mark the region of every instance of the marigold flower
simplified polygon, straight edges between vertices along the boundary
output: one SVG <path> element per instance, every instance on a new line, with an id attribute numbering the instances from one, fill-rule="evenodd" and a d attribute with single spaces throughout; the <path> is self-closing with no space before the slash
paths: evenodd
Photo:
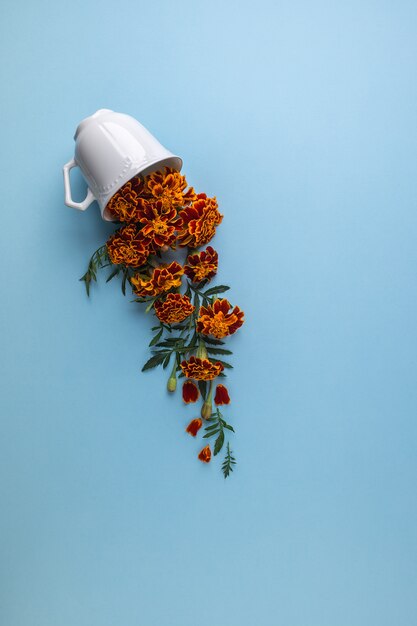
<path id="1" fill-rule="evenodd" d="M 113 264 L 122 264 L 133 267 L 139 267 L 145 263 L 150 252 L 150 241 L 143 236 L 142 232 L 137 229 L 133 224 L 121 228 L 112 235 L 107 242 L 107 249 L 110 259 Z"/>
<path id="2" fill-rule="evenodd" d="M 219 362 L 213 363 L 207 359 L 204 359 L 193 356 L 191 356 L 188 361 L 184 360 L 181 364 L 181 368 L 185 376 L 197 380 L 211 380 L 217 377 L 224 369 L 223 365 Z"/>
<path id="3" fill-rule="evenodd" d="M 140 187 L 133 180 L 126 183 L 112 196 L 107 205 L 107 209 L 110 213 L 112 217 L 117 219 L 122 222 L 128 223 L 137 220 L 137 208 L 140 201 L 138 193 Z"/>
<path id="4" fill-rule="evenodd" d="M 177 224 L 179 245 L 192 247 L 194 248 L 208 243 L 214 236 L 216 227 L 221 223 L 223 216 L 219 213 L 216 198 L 209 198 L 203 193 L 197 195 L 196 199 L 190 206 L 183 209 L 179 214 L 179 219 Z"/>
<path id="5" fill-rule="evenodd" d="M 185 381 L 183 385 L 182 391 L 183 401 L 188 404 L 189 403 L 193 403 L 197 401 L 199 397 L 199 391 L 197 386 L 191 381 Z"/>
<path id="6" fill-rule="evenodd" d="M 216 405 L 225 405 L 230 403 L 230 399 L 229 394 L 227 389 L 224 385 L 220 384 L 216 385 L 216 389 L 214 401 Z"/>
<path id="7" fill-rule="evenodd" d="M 199 460 L 200 460 L 205 463 L 209 463 L 211 459 L 211 450 L 209 445 L 207 445 L 201 450 L 198 456 Z"/>
<path id="8" fill-rule="evenodd" d="M 197 418 L 192 420 L 189 424 L 186 429 L 186 432 L 195 437 L 202 426 L 202 422 L 203 423 L 201 418 Z"/>
<path id="9" fill-rule="evenodd" d="M 176 229 L 175 222 L 177 215 L 176 210 L 173 208 L 164 211 L 163 202 L 159 200 L 155 202 L 144 202 L 138 212 L 138 221 L 143 225 L 142 232 L 148 238 L 158 247 L 169 246 L 174 242 L 176 237 L 175 232 Z"/>
<path id="10" fill-rule="evenodd" d="M 217 273 L 218 265 L 218 253 L 209 245 L 207 249 L 196 254 L 190 255 L 187 258 L 187 263 L 184 267 L 185 274 L 189 277 L 192 282 L 198 283 L 204 279 L 209 280 Z"/>
<path id="11" fill-rule="evenodd" d="M 157 300 L 154 305 L 155 313 L 159 320 L 167 324 L 180 323 L 185 319 L 193 312 L 195 308 L 192 304 L 188 296 L 177 293 L 169 293 L 164 301 L 160 300 Z"/>
<path id="12" fill-rule="evenodd" d="M 149 279 L 143 279 L 138 275 L 132 277 L 131 280 L 134 292 L 139 296 L 145 297 L 150 296 L 152 297 L 168 291 L 181 285 L 181 278 L 184 272 L 183 267 L 175 261 L 174 261 L 168 265 L 162 265 L 154 269 L 152 274 Z"/>
<path id="13" fill-rule="evenodd" d="M 238 328 L 242 326 L 244 319 L 244 313 L 236 305 L 230 313 L 231 305 L 227 299 L 216 299 L 213 304 L 206 307 L 200 307 L 199 316 L 196 327 L 197 332 L 207 335 L 212 335 L 219 339 L 235 333 Z"/>
<path id="14" fill-rule="evenodd" d="M 146 190 L 150 193 L 153 198 L 160 201 L 164 210 L 169 210 L 172 208 L 182 207 L 193 198 L 193 192 L 187 197 L 184 191 L 187 186 L 186 177 L 171 168 L 164 168 L 164 171 L 158 171 L 148 175 L 145 179 Z"/>

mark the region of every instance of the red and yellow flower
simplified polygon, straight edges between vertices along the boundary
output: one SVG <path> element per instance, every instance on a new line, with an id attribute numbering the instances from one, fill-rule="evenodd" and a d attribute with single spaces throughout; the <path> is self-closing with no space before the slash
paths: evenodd
<path id="1" fill-rule="evenodd" d="M 191 281 L 197 283 L 203 280 L 210 280 L 217 273 L 218 265 L 218 253 L 209 245 L 207 249 L 196 254 L 189 255 L 187 258 L 187 262 L 184 268 L 185 274 L 189 277 Z"/>
<path id="2" fill-rule="evenodd" d="M 110 260 L 114 264 L 123 264 L 132 267 L 139 267 L 145 264 L 150 252 L 150 247 L 151 243 L 135 225 L 131 224 L 123 227 L 118 230 L 111 236 L 107 242 L 107 249 Z"/>
<path id="3" fill-rule="evenodd" d="M 205 463 L 209 463 L 211 459 L 211 450 L 209 444 L 202 449 L 198 455 L 198 459 L 203 462 Z"/>
<path id="4" fill-rule="evenodd" d="M 140 190 L 138 184 L 132 181 L 129 181 L 123 185 L 109 201 L 107 205 L 107 209 L 113 218 L 126 223 L 132 222 L 137 220 L 137 208 L 140 203 L 140 199 L 138 193 Z"/>
<path id="5" fill-rule="evenodd" d="M 177 293 L 169 293 L 164 301 L 160 300 L 156 301 L 154 305 L 155 313 L 160 321 L 169 324 L 180 323 L 185 319 L 193 312 L 195 308 L 192 304 L 188 296 Z"/>
<path id="6" fill-rule="evenodd" d="M 203 423 L 201 418 L 196 418 L 191 421 L 188 425 L 186 429 L 186 432 L 190 434 L 191 436 L 196 437 L 196 436 L 198 432 L 201 428 Z"/>
<path id="7" fill-rule="evenodd" d="M 179 245 L 194 248 L 207 244 L 213 238 L 216 228 L 221 222 L 223 217 L 218 210 L 218 206 L 216 198 L 208 198 L 206 194 L 202 193 L 197 195 L 197 198 L 193 201 L 191 205 L 180 211 L 177 227 Z"/>
<path id="8" fill-rule="evenodd" d="M 182 361 L 181 368 L 186 377 L 196 380 L 212 380 L 218 376 L 224 369 L 223 365 L 219 362 L 213 363 L 208 359 L 191 356 L 188 361 L 186 360 Z"/>
<path id="9" fill-rule="evenodd" d="M 227 389 L 224 385 L 220 384 L 216 385 L 216 389 L 214 401 L 216 405 L 226 405 L 230 403 L 230 399 L 229 394 Z"/>
<path id="10" fill-rule="evenodd" d="M 167 265 L 162 265 L 154 269 L 151 276 L 147 279 L 143 279 L 138 275 L 132 277 L 131 280 L 134 292 L 139 296 L 144 297 L 148 296 L 152 297 L 168 291 L 173 288 L 178 288 L 181 284 L 181 280 L 184 270 L 182 266 L 175 261 L 174 261 Z"/>
<path id="11" fill-rule="evenodd" d="M 197 386 L 191 381 L 185 381 L 183 385 L 182 392 L 183 401 L 188 404 L 189 403 L 193 403 L 197 401 L 199 397 L 199 391 Z"/>
<path id="12" fill-rule="evenodd" d="M 160 201 L 164 210 L 169 210 L 172 208 L 177 208 L 182 207 L 194 199 L 195 193 L 191 188 L 186 194 L 184 191 L 187 186 L 186 177 L 171 168 L 165 168 L 164 171 L 158 171 L 151 174 L 146 177 L 145 182 L 146 189 L 153 198 Z"/>
<path id="13" fill-rule="evenodd" d="M 200 309 L 196 328 L 198 333 L 207 335 L 211 335 L 219 339 L 235 333 L 237 329 L 241 327 L 244 321 L 244 313 L 236 305 L 230 312 L 231 305 L 227 299 L 216 299 L 213 304 L 206 307 L 202 306 Z"/>
<path id="14" fill-rule="evenodd" d="M 173 208 L 165 210 L 161 199 L 154 202 L 144 202 L 138 213 L 138 221 L 143 225 L 142 232 L 148 238 L 159 248 L 172 245 L 176 237 L 175 231 L 176 229 L 175 222 L 177 215 L 177 211 Z"/>

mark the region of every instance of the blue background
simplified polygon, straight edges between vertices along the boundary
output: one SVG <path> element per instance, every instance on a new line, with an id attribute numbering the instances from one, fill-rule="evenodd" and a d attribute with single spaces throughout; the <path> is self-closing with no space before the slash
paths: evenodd
<path id="1" fill-rule="evenodd" d="M 214 623 L 231 626 L 409 626 L 417 624 L 416 382 L 417 366 L 417 165 L 417 4 L 408 1 L 154 2 L 24 2 L 3 0 L 1 26 L 2 225 L 1 238 L 1 417 L 0 622 L 6 626 L 207 626 Z M 166 372 L 140 373 L 153 320 L 121 294 L 116 282 L 94 288 L 89 302 L 79 281 L 90 255 L 114 228 L 102 222 L 96 204 L 83 214 L 64 206 L 61 166 L 73 156 L 73 134 L 79 121 L 103 106 L 138 117 L 168 148 L 183 156 L 186 176 L 197 189 L 217 196 L 225 218 L 214 241 L 221 258 L 220 281 L 232 284 L 230 299 L 244 308 L 248 322 L 231 340 L 235 367 L 228 381 L 233 402 L 226 414 L 238 431 L 232 443 L 239 462 L 235 474 L 225 482 L 218 461 L 205 467 L 195 459 L 200 446 L 183 432 L 196 409 L 165 393 Z M 86 186 L 74 175 L 79 200 Z"/>

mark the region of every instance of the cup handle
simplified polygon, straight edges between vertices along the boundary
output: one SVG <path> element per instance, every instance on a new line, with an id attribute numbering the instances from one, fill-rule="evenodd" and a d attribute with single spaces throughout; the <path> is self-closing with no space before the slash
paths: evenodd
<path id="1" fill-rule="evenodd" d="M 96 199 L 89 187 L 88 189 L 86 198 L 81 202 L 76 202 L 72 199 L 71 195 L 70 176 L 70 171 L 72 168 L 78 166 L 74 159 L 73 159 L 63 166 L 63 172 L 64 178 L 65 200 L 65 204 L 71 208 L 75 208 L 82 211 L 86 210 L 91 203 Z"/>

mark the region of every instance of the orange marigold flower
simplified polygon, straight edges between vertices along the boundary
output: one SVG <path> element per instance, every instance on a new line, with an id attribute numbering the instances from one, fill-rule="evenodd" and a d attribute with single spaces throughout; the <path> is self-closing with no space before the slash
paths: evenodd
<path id="1" fill-rule="evenodd" d="M 206 445 L 200 452 L 198 456 L 198 459 L 205 463 L 209 463 L 211 459 L 211 450 L 209 445 Z"/>
<path id="2" fill-rule="evenodd" d="M 230 313 L 231 305 L 227 299 L 216 299 L 213 304 L 206 307 L 200 307 L 199 316 L 196 328 L 197 332 L 207 335 L 212 335 L 219 339 L 235 333 L 238 328 L 242 326 L 244 319 L 244 313 L 236 305 Z"/>
<path id="3" fill-rule="evenodd" d="M 150 296 L 152 297 L 168 291 L 181 285 L 181 278 L 184 272 L 183 267 L 175 261 L 174 261 L 168 265 L 162 265 L 154 269 L 152 274 L 149 279 L 143 279 L 138 275 L 132 277 L 131 280 L 134 292 L 139 296 L 143 297 Z"/>
<path id="4" fill-rule="evenodd" d="M 122 264 L 133 267 L 139 267 L 145 263 L 150 252 L 150 243 L 136 227 L 135 225 L 129 225 L 121 228 L 112 235 L 107 242 L 107 249 L 110 259 L 113 264 Z"/>
<path id="5" fill-rule="evenodd" d="M 209 198 L 203 193 L 197 195 L 196 200 L 189 206 L 180 211 L 177 227 L 178 233 L 178 241 L 181 246 L 197 247 L 208 243 L 214 236 L 216 227 L 221 223 L 223 216 L 219 213 L 216 198 Z"/>
<path id="6" fill-rule="evenodd" d="M 184 191 L 187 185 L 186 177 L 171 168 L 164 168 L 164 170 L 151 173 L 145 179 L 146 190 L 156 199 L 160 201 L 164 209 L 167 210 L 183 206 L 191 200 L 184 198 Z"/>
<path id="7" fill-rule="evenodd" d="M 202 426 L 202 420 L 201 418 L 197 418 L 192 420 L 189 424 L 186 429 L 186 432 L 195 437 Z"/>
<path id="8" fill-rule="evenodd" d="M 181 364 L 181 368 L 185 376 L 197 380 L 211 380 L 217 377 L 224 369 L 223 365 L 219 362 L 213 363 L 207 359 L 199 358 L 192 355 L 187 362 L 185 359 Z"/>
<path id="9" fill-rule="evenodd" d="M 107 205 L 107 209 L 110 213 L 112 217 L 117 219 L 122 222 L 128 223 L 137 220 L 137 208 L 140 201 L 138 193 L 140 190 L 138 184 L 132 181 L 128 181 L 112 196 Z"/>
<path id="10" fill-rule="evenodd" d="M 197 401 L 199 397 L 199 391 L 197 386 L 191 381 L 185 381 L 183 385 L 182 391 L 183 401 L 186 403 L 193 403 Z"/>
<path id="11" fill-rule="evenodd" d="M 164 301 L 158 300 L 155 302 L 154 307 L 156 315 L 160 321 L 168 324 L 179 323 L 185 319 L 193 312 L 195 308 L 192 304 L 188 296 L 177 293 L 169 293 Z"/>
<path id="12" fill-rule="evenodd" d="M 143 176 L 139 174 L 135 176 L 129 181 L 131 184 L 133 189 L 139 197 L 145 197 L 146 195 L 146 191 L 145 182 Z"/>
<path id="13" fill-rule="evenodd" d="M 217 273 L 218 265 L 218 253 L 209 245 L 206 250 L 193 255 L 189 255 L 187 259 L 187 263 L 184 268 L 185 274 L 189 277 L 191 281 L 196 283 L 202 281 L 203 279 L 210 280 Z"/>
<path id="14" fill-rule="evenodd" d="M 216 405 L 223 405 L 228 404 L 230 403 L 230 399 L 229 394 L 227 389 L 224 385 L 220 384 L 216 386 L 216 389 L 214 401 Z"/>
<path id="15" fill-rule="evenodd" d="M 144 201 L 138 211 L 138 221 L 143 225 L 142 232 L 148 238 L 158 247 L 169 246 L 174 242 L 176 237 L 175 232 L 176 229 L 175 222 L 177 215 L 175 208 L 164 210 L 162 200 L 154 202 Z"/>

